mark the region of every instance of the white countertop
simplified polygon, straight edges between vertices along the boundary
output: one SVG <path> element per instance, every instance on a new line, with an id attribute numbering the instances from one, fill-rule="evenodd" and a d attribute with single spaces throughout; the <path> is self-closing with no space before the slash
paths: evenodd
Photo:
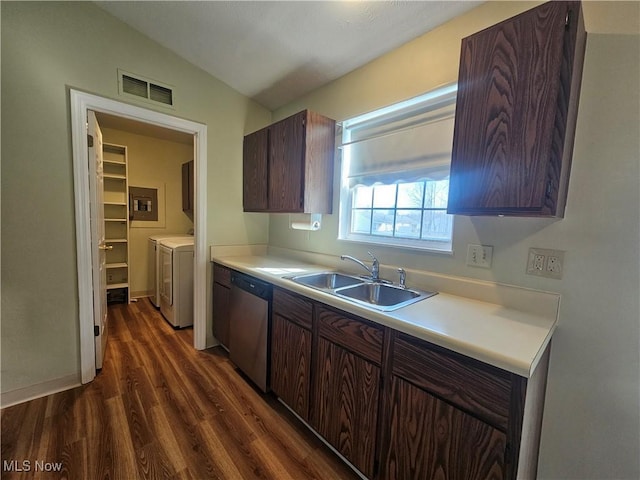
<path id="1" fill-rule="evenodd" d="M 330 267 L 284 258 L 258 255 L 254 256 L 212 256 L 213 261 L 332 306 L 460 353 L 527 378 L 532 374 L 555 329 L 557 317 L 522 311 L 495 304 L 441 292 L 434 296 L 391 312 L 383 312 L 353 303 L 326 292 L 298 284 L 284 277 L 311 272 L 336 270 Z"/>

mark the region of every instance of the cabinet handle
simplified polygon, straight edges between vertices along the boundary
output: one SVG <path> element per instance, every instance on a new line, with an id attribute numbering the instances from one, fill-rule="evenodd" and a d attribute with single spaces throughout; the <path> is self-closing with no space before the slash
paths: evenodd
<path id="1" fill-rule="evenodd" d="M 101 250 L 113 250 L 113 245 L 108 245 L 104 244 L 106 245 L 100 245 L 97 247 Z"/>

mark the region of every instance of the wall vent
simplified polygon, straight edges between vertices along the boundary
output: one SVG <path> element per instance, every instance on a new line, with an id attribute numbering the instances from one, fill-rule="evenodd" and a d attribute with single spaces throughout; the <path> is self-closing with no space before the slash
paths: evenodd
<path id="1" fill-rule="evenodd" d="M 129 96 L 134 96 L 139 99 L 143 99 L 153 103 L 157 103 L 172 107 L 174 106 L 174 99 L 173 88 L 155 81 L 141 76 L 118 70 L 119 82 L 119 91 L 120 95 Z"/>

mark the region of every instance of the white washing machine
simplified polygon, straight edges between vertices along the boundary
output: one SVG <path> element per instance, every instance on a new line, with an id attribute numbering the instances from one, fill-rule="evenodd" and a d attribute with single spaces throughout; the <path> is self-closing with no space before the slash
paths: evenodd
<path id="1" fill-rule="evenodd" d="M 160 269 L 159 273 L 160 279 L 160 310 L 164 317 L 175 327 L 180 328 L 193 325 L 194 303 L 193 294 L 194 258 L 194 238 L 174 238 L 160 240 Z"/>
<path id="2" fill-rule="evenodd" d="M 160 268 L 160 255 L 159 242 L 164 239 L 175 238 L 193 238 L 193 236 L 184 234 L 161 234 L 157 235 L 149 236 L 148 262 L 149 270 L 149 277 L 153 282 L 153 286 L 151 298 L 152 303 L 156 308 L 160 308 L 160 278 L 159 274 Z"/>

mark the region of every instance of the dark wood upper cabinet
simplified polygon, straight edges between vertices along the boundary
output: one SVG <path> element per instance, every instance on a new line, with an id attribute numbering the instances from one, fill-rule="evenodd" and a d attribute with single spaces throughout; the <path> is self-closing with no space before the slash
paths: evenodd
<path id="1" fill-rule="evenodd" d="M 333 166 L 335 143 L 335 121 L 316 113 L 305 110 L 244 137 L 243 148 L 243 211 L 258 212 L 297 213 L 332 213 L 332 198 Z"/>
<path id="2" fill-rule="evenodd" d="M 188 213 L 193 213 L 194 209 L 194 160 L 182 164 L 182 211 Z"/>
<path id="3" fill-rule="evenodd" d="M 586 38 L 580 2 L 552 1 L 468 37 L 462 41 L 449 193 L 448 213 L 471 215 L 505 215 L 562 217 L 564 213 L 571 161 Z"/>
<path id="4" fill-rule="evenodd" d="M 268 211 L 268 147 L 269 129 L 265 128 L 244 137 L 243 148 L 243 203 L 244 211 Z"/>

